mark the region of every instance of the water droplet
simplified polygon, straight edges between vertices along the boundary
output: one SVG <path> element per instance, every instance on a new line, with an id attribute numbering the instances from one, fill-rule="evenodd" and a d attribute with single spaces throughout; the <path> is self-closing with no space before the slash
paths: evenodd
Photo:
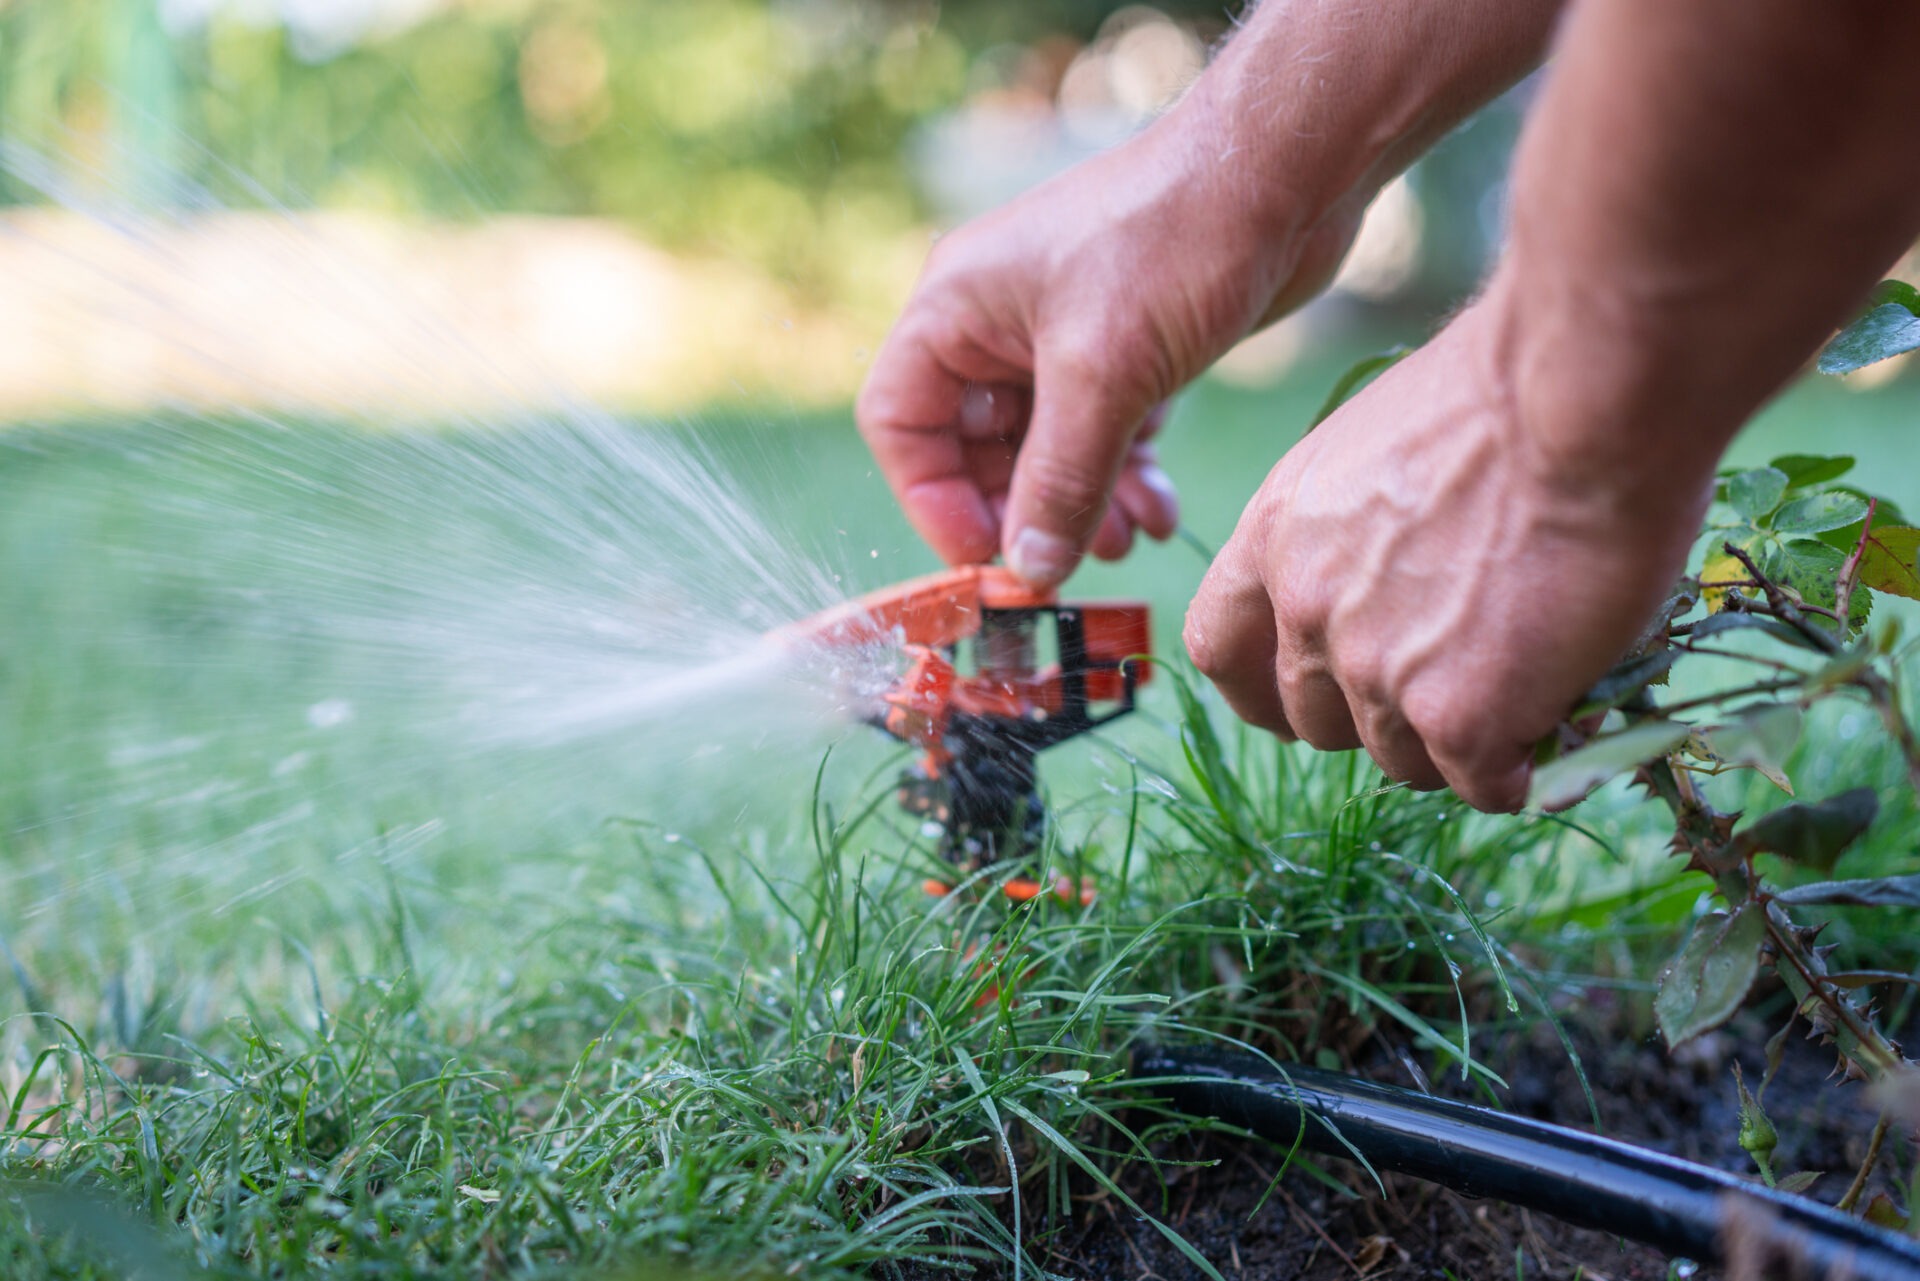
<path id="1" fill-rule="evenodd" d="M 306 712 L 307 724 L 316 729 L 330 729 L 351 721 L 354 716 L 354 706 L 349 700 L 338 698 L 330 698 L 315 703 L 309 706 Z"/>

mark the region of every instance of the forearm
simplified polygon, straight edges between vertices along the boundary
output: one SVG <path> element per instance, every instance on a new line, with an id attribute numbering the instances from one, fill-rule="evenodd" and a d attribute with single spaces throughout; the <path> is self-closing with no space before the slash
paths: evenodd
<path id="1" fill-rule="evenodd" d="M 1269 0 L 1243 15 L 1240 27 L 1174 114 L 1180 126 L 1205 143 L 1204 160 L 1235 184 L 1228 195 L 1252 216 L 1281 219 L 1270 234 L 1299 233 L 1301 219 L 1325 216 L 1356 196 L 1362 203 L 1452 127 L 1533 68 L 1543 55 L 1562 4 L 1557 0 Z"/>
<path id="2" fill-rule="evenodd" d="M 1920 149 L 1915 140 L 1910 69 L 1920 54 L 1920 5 L 1872 0 L 1814 9 L 1797 0 L 1587 0 L 1570 14 L 1554 70 L 1516 159 L 1511 245 L 1485 300 L 1499 318 L 1495 365 L 1509 378 L 1523 418 L 1578 467 L 1649 466 L 1683 484 L 1697 484 L 1747 417 L 1788 379 L 1920 230 Z"/>

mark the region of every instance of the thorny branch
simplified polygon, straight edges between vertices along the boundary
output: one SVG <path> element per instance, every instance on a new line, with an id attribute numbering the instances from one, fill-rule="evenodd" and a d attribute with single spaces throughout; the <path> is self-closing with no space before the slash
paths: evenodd
<path id="1" fill-rule="evenodd" d="M 1876 1022 L 1871 1005 L 1858 1002 L 1829 973 L 1825 949 L 1816 945 L 1818 930 L 1799 926 L 1767 889 L 1754 866 L 1756 850 L 1736 839 L 1734 829 L 1741 815 L 1718 812 L 1702 794 L 1682 750 L 1642 765 L 1636 778 L 1670 810 L 1675 826 L 1674 850 L 1689 857 L 1689 866 L 1710 876 L 1730 908 L 1752 907 L 1765 913 L 1765 955 L 1795 999 L 1795 1013 L 1837 1045 L 1846 1077 L 1880 1081 L 1915 1067 Z M 1866 640 L 1847 642 L 1847 618 L 1872 526 L 1875 504 L 1870 503 L 1859 540 L 1837 574 L 1833 611 L 1814 606 L 1765 573 L 1750 553 L 1728 541 L 1722 549 L 1746 570 L 1747 580 L 1704 585 L 1730 588 L 1724 609 L 1766 616 L 1784 625 L 1826 663 L 1820 670 L 1794 679 L 1783 677 L 1661 707 L 1644 687 L 1621 707 L 1632 720 L 1645 720 L 1756 695 L 1802 690 L 1802 703 L 1830 690 L 1853 689 L 1870 702 L 1901 752 L 1910 782 L 1920 791 L 1920 744 L 1903 711 L 1895 675 Z M 1890 1121 L 1884 1112 L 1870 1142 L 1866 1157 L 1839 1204 L 1842 1209 L 1856 1209 L 1882 1149 Z M 1694 625 L 1681 624 L 1667 628 L 1666 643 L 1692 648 L 1687 638 Z M 1830 627 L 1811 620 L 1809 612 L 1834 619 Z M 1760 592 L 1758 598 L 1740 595 L 1742 589 Z"/>

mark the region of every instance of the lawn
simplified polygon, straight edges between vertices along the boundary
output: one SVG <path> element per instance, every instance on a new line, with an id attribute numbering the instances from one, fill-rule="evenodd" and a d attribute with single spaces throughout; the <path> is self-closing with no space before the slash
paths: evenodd
<path id="1" fill-rule="evenodd" d="M 527 447 L 350 427 L 253 423 L 79 424 L 0 435 L 0 1227 L 0 1276 L 851 1275 L 975 1264 L 994 1276 L 1068 1267 L 1071 1231 L 1095 1212 L 1166 1226 L 1178 1217 L 1155 1164 L 1195 1122 L 1167 1115 L 1123 1081 L 1124 1049 L 1144 1037 L 1227 1039 L 1307 1062 L 1378 1065 L 1385 1047 L 1493 1102 L 1507 1095 L 1486 1047 L 1543 1019 L 1642 1030 L 1653 969 L 1700 905 L 1702 884 L 1677 881 L 1651 815 L 1615 790 L 1561 820 L 1474 818 L 1448 799 L 1387 790 L 1363 760 L 1282 748 L 1235 728 L 1203 697 L 1183 704 L 1171 664 L 1140 717 L 1048 764 L 1056 839 L 1038 860 L 1097 878 L 1092 907 L 1007 907 L 990 894 L 923 898 L 930 845 L 887 804 L 898 758 L 868 733 L 827 730 L 786 695 L 699 698 L 598 721 L 585 713 L 623 665 L 698 659 L 830 590 L 868 588 L 932 567 L 887 501 L 844 417 L 724 410 L 669 428 L 532 429 L 524 441 L 699 440 L 725 463 L 747 495 L 733 516 L 680 528 L 675 503 L 644 488 L 652 447 L 541 463 Z M 1205 384 L 1185 399 L 1166 440 L 1194 543 L 1217 547 L 1273 457 L 1299 430 L 1350 352 L 1331 351 L 1266 393 Z M 1858 453 L 1882 492 L 1920 510 L 1908 387 L 1859 396 L 1829 381 L 1796 388 L 1741 440 L 1739 459 L 1798 449 Z M 1167 654 L 1204 558 L 1179 540 L 1083 573 L 1075 592 L 1149 598 Z M 1894 777 L 1868 736 L 1829 722 L 1806 749 L 1815 780 Z M 1884 969 L 1920 961 L 1911 930 L 1840 921 L 1830 936 Z M 1911 808 L 1898 806 L 1856 861 L 1901 867 Z M 1233 1269 L 1184 1242 L 1195 1268 Z"/>

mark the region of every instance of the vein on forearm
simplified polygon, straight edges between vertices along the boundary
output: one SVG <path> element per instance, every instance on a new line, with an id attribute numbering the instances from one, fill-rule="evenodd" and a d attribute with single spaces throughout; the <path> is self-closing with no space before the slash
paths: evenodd
<path id="1" fill-rule="evenodd" d="M 1194 94 L 1221 136 L 1220 154 L 1251 158 L 1295 197 L 1304 193 L 1327 206 L 1384 183 L 1461 120 L 1539 63 L 1560 9 L 1559 0 L 1462 0 L 1444 5 L 1425 0 L 1270 0 L 1246 9 Z"/>

